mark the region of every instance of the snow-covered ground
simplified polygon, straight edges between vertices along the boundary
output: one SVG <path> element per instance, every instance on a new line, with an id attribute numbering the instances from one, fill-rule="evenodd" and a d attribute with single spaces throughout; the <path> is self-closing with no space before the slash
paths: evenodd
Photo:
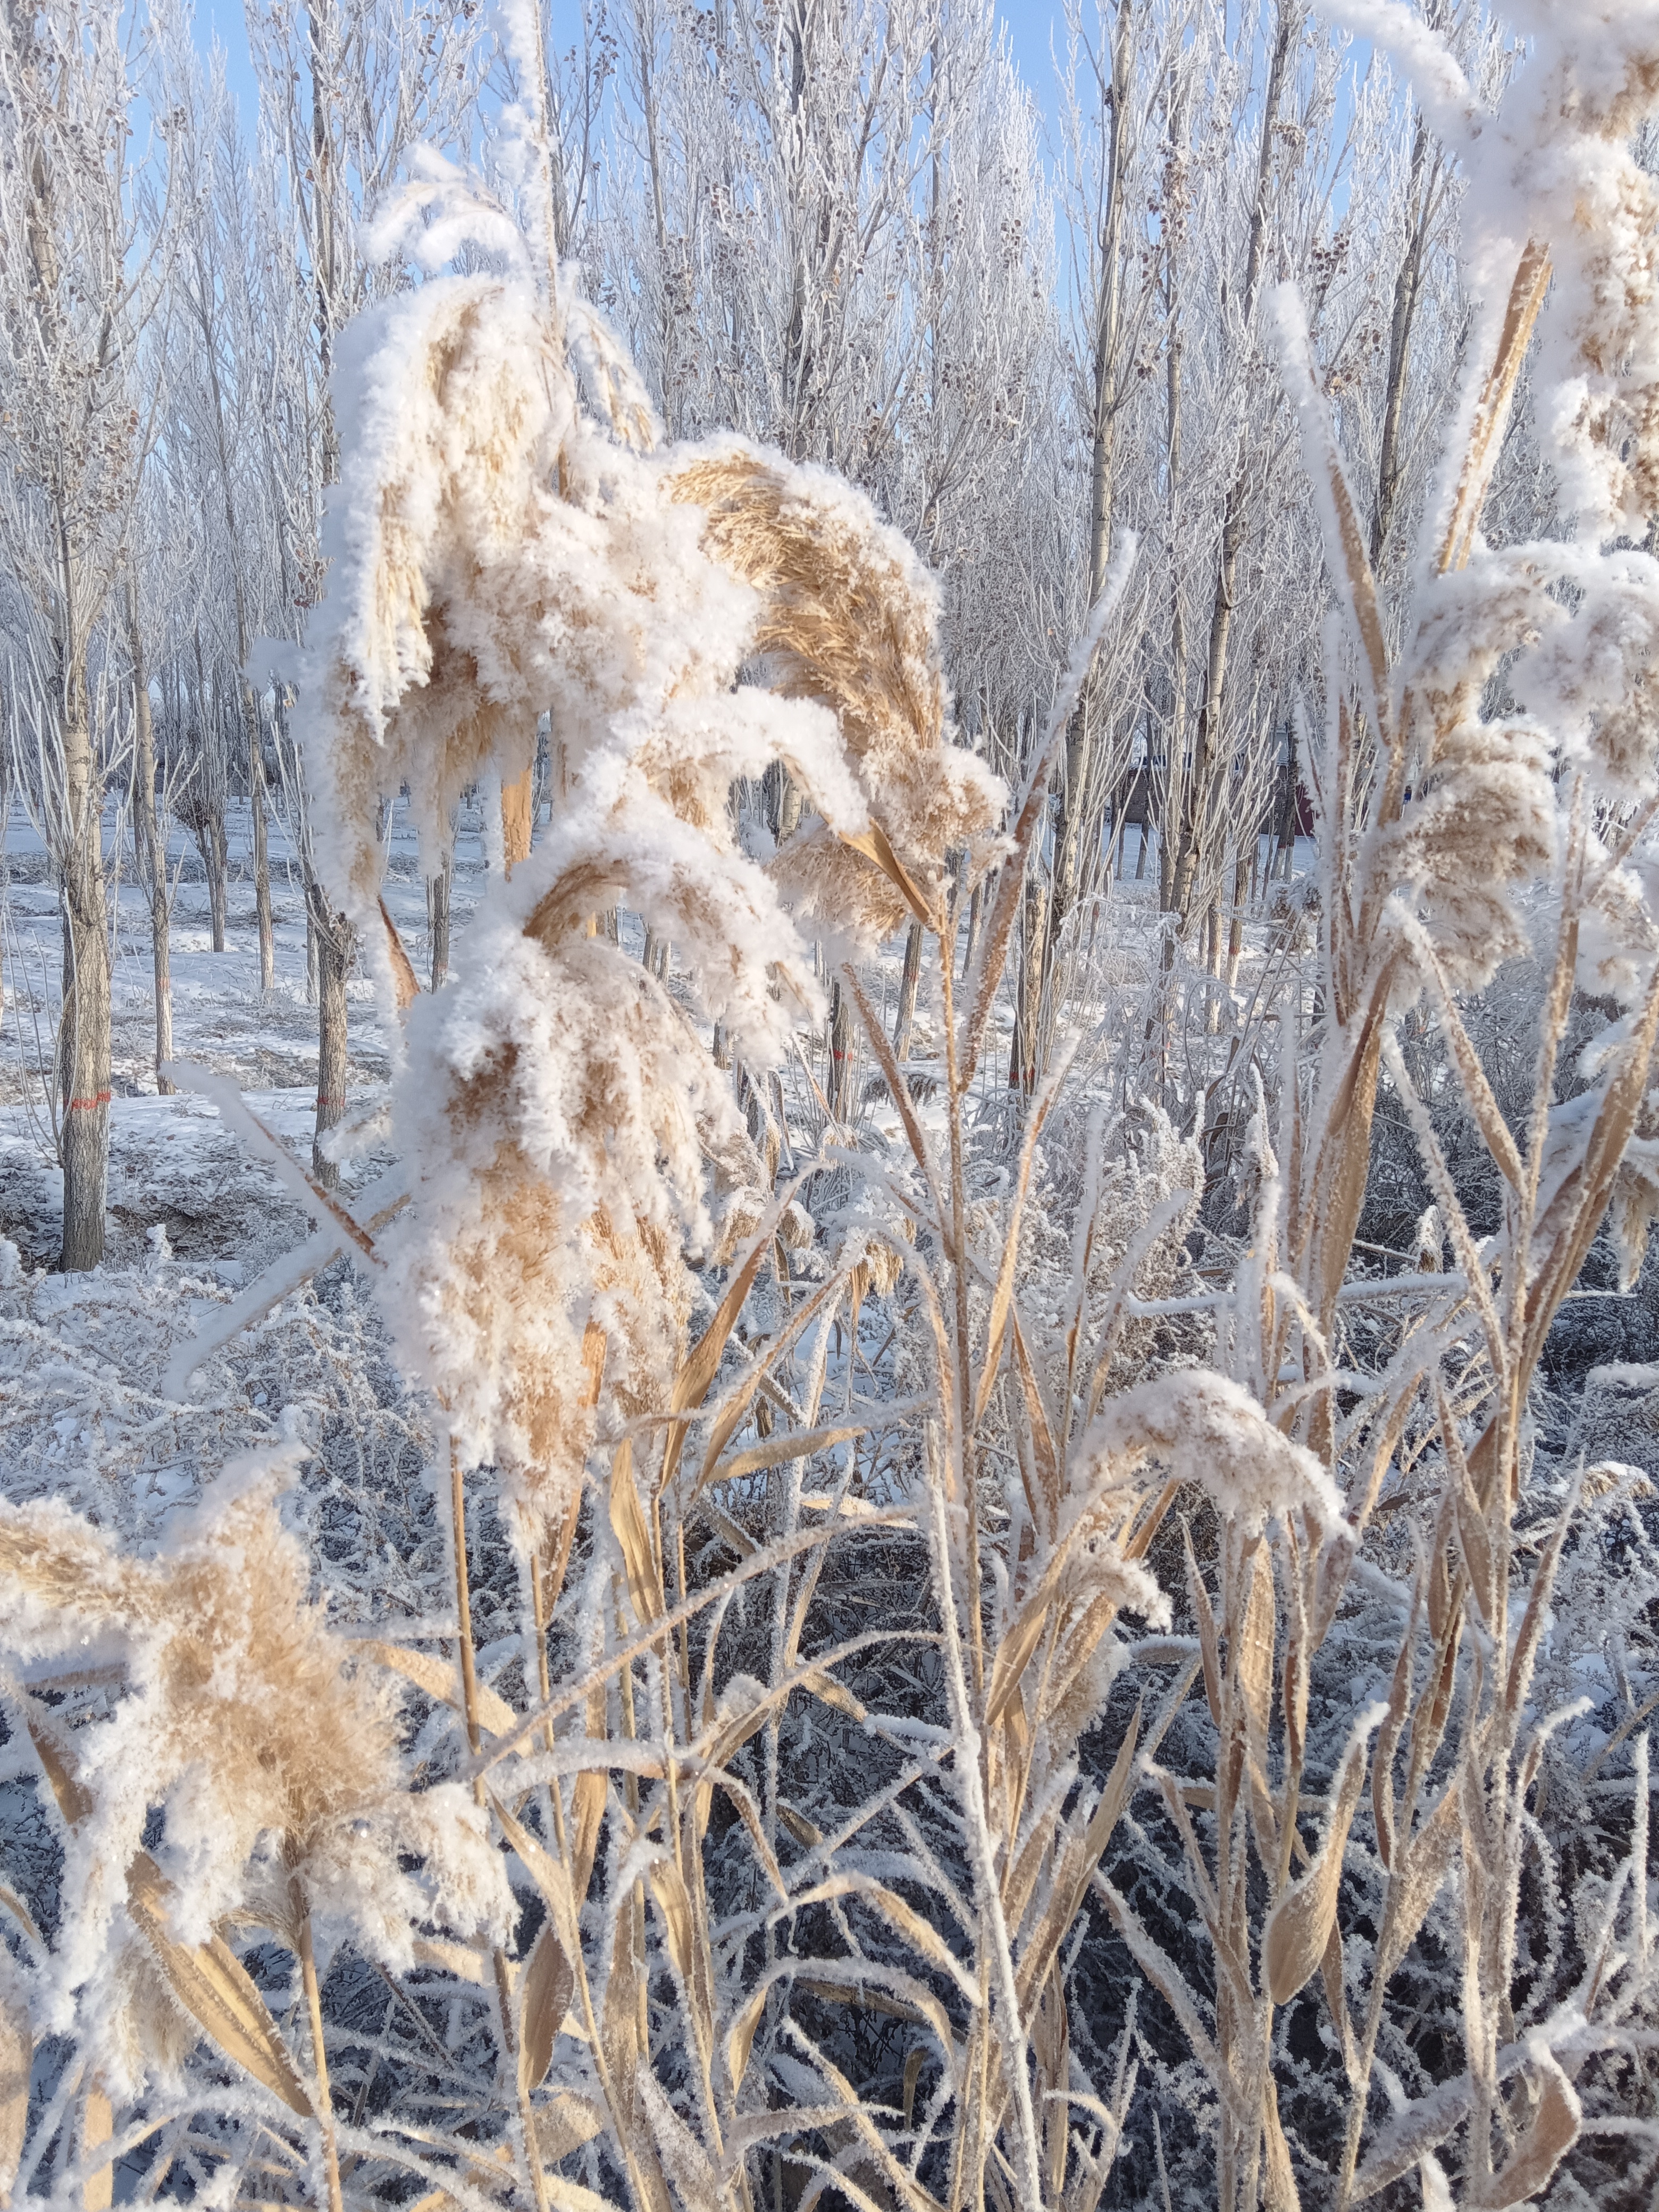
<path id="1" fill-rule="evenodd" d="M 13 1494 L 52 1488 L 143 1524 L 240 1445 L 268 1435 L 286 1406 L 308 1424 L 359 1428 L 401 1453 L 420 1418 L 391 1371 L 366 1291 L 342 1261 L 208 1362 L 181 1406 L 161 1395 L 161 1377 L 171 1352 L 307 1231 L 305 1210 L 203 1097 L 156 1096 L 149 919 L 112 806 L 106 820 L 106 851 L 121 855 L 112 951 L 112 1070 L 106 1266 L 90 1277 L 52 1275 L 60 1239 L 61 1182 L 51 1129 L 47 1082 L 62 948 L 57 899 L 40 837 L 20 809 L 4 824 L 0 917 L 4 957 L 0 1057 L 0 1401 L 11 1435 Z M 307 995 L 305 904 L 279 820 L 270 825 L 276 981 L 261 994 L 246 806 L 232 805 L 226 950 L 212 951 L 206 877 L 197 849 L 175 826 L 169 856 L 178 880 L 171 944 L 175 1054 L 234 1080 L 257 1113 L 304 1160 L 309 1154 L 316 1083 L 316 1009 Z M 1131 1001 L 1155 927 L 1155 871 L 1136 882 L 1133 852 L 1109 896 L 1113 915 L 1087 918 L 1103 948 L 1093 985 L 1106 1006 L 1121 984 Z M 399 809 L 390 834 L 386 898 L 422 981 L 431 965 L 426 897 L 415 841 Z M 384 1095 L 389 1054 L 372 985 L 362 977 L 349 983 L 351 1121 L 368 1118 Z M 787 1144 L 798 1161 L 816 1150 L 830 1072 L 822 1039 L 787 1076 Z M 860 1142 L 902 1149 L 902 1129 L 869 1054 L 855 1036 L 854 1101 Z M 463 816 L 451 901 L 457 943 L 487 881 L 484 844 L 477 813 Z M 1005 1006 L 994 1024 L 979 1076 L 982 1111 L 1001 1111 L 1006 1092 L 1010 1017 Z M 901 933 L 865 973 L 872 1006 L 890 1034 L 904 947 Z M 914 1066 L 938 1051 L 936 981 L 926 967 L 909 1054 Z M 348 1186 L 386 1164 L 378 1148 L 346 1164 Z M 925 1121 L 942 1113 L 942 1100 L 925 1085 L 917 1109 Z M 641 951 L 640 925 L 623 916 L 623 947 Z"/>
<path id="2" fill-rule="evenodd" d="M 116 902 L 112 979 L 112 1053 L 108 1261 L 118 1267 L 140 1258 L 151 1228 L 163 1226 L 176 1254 L 238 1272 L 301 1234 L 301 1218 L 202 1101 L 155 1096 L 153 979 L 148 903 L 132 877 L 131 842 L 126 841 Z M 212 951 L 206 871 L 186 833 L 174 826 L 168 858 L 179 878 L 170 940 L 174 1052 L 234 1079 L 270 1123 L 304 1156 L 315 1105 L 316 1007 L 307 1000 L 305 902 L 280 821 L 270 824 L 276 985 L 261 994 L 247 806 L 233 801 L 228 817 L 229 872 L 224 951 Z M 0 1012 L 0 1230 L 30 1265 L 51 1263 L 59 1240 L 61 1179 L 53 1147 L 45 1073 L 51 1058 L 62 950 L 58 901 L 39 836 L 21 809 L 14 807 L 4 833 L 3 1009 Z M 425 893 L 413 842 L 399 822 L 393 826 L 386 900 L 423 978 L 430 962 Z M 355 1104 L 371 1105 L 388 1069 L 372 986 L 356 977 L 349 982 L 349 1085 Z M 453 921 L 459 933 L 481 888 L 483 855 L 475 818 L 469 817 L 459 842 Z M 113 806 L 106 817 L 106 850 L 114 855 L 117 824 Z"/>

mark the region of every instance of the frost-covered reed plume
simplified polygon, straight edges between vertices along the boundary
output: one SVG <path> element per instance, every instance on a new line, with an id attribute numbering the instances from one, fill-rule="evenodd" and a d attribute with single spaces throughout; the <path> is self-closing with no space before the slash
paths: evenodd
<path id="1" fill-rule="evenodd" d="M 359 330 L 333 578 L 313 647 L 311 754 L 332 821 L 332 870 L 357 914 L 379 930 L 376 805 L 408 782 L 422 837 L 435 859 L 463 788 L 486 776 L 512 785 L 531 767 L 542 714 L 550 714 L 561 784 L 552 833 L 487 901 L 458 963 L 457 988 L 412 1010 L 393 1109 L 394 1139 L 417 1173 L 410 1212 L 388 1241 L 400 1344 L 442 1400 L 462 1458 L 507 1469 L 530 1550 L 570 1504 L 597 1414 L 638 1415 L 667 1403 L 690 1312 L 683 1250 L 710 1248 L 703 1161 L 718 1159 L 726 1188 L 762 1177 L 726 1081 L 674 997 L 592 925 L 620 902 L 672 945 L 702 1009 L 757 1073 L 775 1066 L 823 1006 L 802 915 L 847 951 L 868 950 L 908 909 L 937 904 L 945 851 L 982 845 L 999 811 L 997 788 L 974 757 L 948 743 L 933 589 L 909 548 L 843 485 L 733 441 L 690 452 L 653 450 L 651 410 L 591 309 L 543 300 L 523 271 L 504 277 L 435 277 Z M 769 868 L 741 848 L 727 806 L 733 781 L 782 763 L 808 800 L 806 826 Z M 579 364 L 603 403 L 597 416 L 579 401 Z M 757 659 L 775 679 L 763 687 L 737 678 Z"/>

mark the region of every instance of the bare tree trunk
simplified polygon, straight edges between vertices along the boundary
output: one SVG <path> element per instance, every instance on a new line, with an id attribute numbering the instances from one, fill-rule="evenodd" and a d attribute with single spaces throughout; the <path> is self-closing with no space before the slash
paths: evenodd
<path id="1" fill-rule="evenodd" d="M 964 975 L 971 967 L 977 945 L 985 898 L 986 886 L 983 878 L 975 886 L 970 897 L 963 963 Z"/>
<path id="2" fill-rule="evenodd" d="M 1116 362 L 1120 347 L 1123 206 L 1129 149 L 1127 119 L 1134 26 L 1133 0 L 1120 0 L 1115 28 L 1105 192 L 1099 240 L 1100 263 L 1091 380 L 1093 410 L 1091 474 L 1089 605 L 1092 611 L 1103 589 L 1110 558 L 1115 478 L 1115 432 L 1121 398 Z M 1046 903 L 1039 971 L 1051 991 L 1057 939 L 1077 900 L 1097 722 L 1101 708 L 1085 681 L 1069 723 L 1060 773 L 1051 895 Z"/>
<path id="3" fill-rule="evenodd" d="M 58 860 L 63 926 L 63 983 L 58 1058 L 60 1157 L 64 1176 L 63 1240 L 59 1264 L 64 1273 L 92 1270 L 104 1255 L 111 1060 L 109 946 L 101 848 L 101 784 L 89 726 L 84 667 L 77 664 L 68 670 L 63 689 L 65 846 Z"/>
<path id="4" fill-rule="evenodd" d="M 319 1024 L 318 1080 L 313 1160 L 314 1174 L 325 1188 L 339 1188 L 340 1169 L 324 1153 L 322 1139 L 343 1117 L 347 1102 L 348 1045 L 348 1009 L 346 983 L 352 952 L 352 931 L 344 916 L 331 911 L 321 886 L 308 873 L 305 888 L 317 954 Z"/>
<path id="5" fill-rule="evenodd" d="M 780 846 L 787 842 L 799 829 L 802 809 L 801 790 L 781 762 L 775 762 L 767 769 L 763 785 L 768 820 L 775 842 Z"/>
<path id="6" fill-rule="evenodd" d="M 248 732 L 250 810 L 261 991 L 267 994 L 274 988 L 274 933 L 270 892 L 263 754 L 258 707 L 246 678 L 242 684 Z"/>
<path id="7" fill-rule="evenodd" d="M 1243 919 L 1254 869 L 1257 839 L 1252 836 L 1248 856 L 1242 846 L 1236 860 L 1233 883 L 1233 908 L 1227 935 L 1226 982 L 1230 992 L 1237 989 L 1243 943 Z"/>
<path id="8" fill-rule="evenodd" d="M 227 860 L 223 759 L 212 707 L 198 629 L 193 639 L 197 676 L 197 772 L 185 794 L 187 811 L 184 816 L 202 858 L 208 886 L 211 950 L 219 955 L 226 950 Z"/>
<path id="9" fill-rule="evenodd" d="M 274 933 L 270 898 L 263 753 L 258 703 L 246 671 L 250 648 L 246 597 L 228 436 L 219 373 L 219 352 L 214 320 L 215 288 L 199 252 L 197 258 L 198 309 L 204 342 L 202 351 L 212 398 L 236 628 L 237 687 L 248 766 L 250 827 L 262 994 L 274 988 Z"/>
<path id="10" fill-rule="evenodd" d="M 161 834 L 155 799 L 155 764 L 153 723 L 135 586 L 130 576 L 127 592 L 127 616 L 134 692 L 134 729 L 133 809 L 138 874 L 149 902 L 152 939 L 156 1081 L 159 1095 L 173 1095 L 175 1087 L 161 1071 L 173 1057 L 170 983 L 170 917 L 165 842 Z"/>
<path id="11" fill-rule="evenodd" d="M 893 1036 L 894 1057 L 902 1063 L 908 1055 L 917 995 L 923 945 L 923 933 L 921 922 L 912 920 L 908 931 Z"/>
<path id="12" fill-rule="evenodd" d="M 447 852 L 440 872 L 428 881 L 427 888 L 430 952 L 430 990 L 436 991 L 447 975 L 450 955 L 451 931 L 451 880 L 453 862 L 451 855 Z"/>
<path id="13" fill-rule="evenodd" d="M 832 1118 L 843 1127 L 851 1117 L 852 1051 L 850 1003 L 838 980 L 832 987 L 830 1031 L 831 1077 L 830 1099 Z"/>
<path id="14" fill-rule="evenodd" d="M 1169 912 L 1173 885 L 1168 856 L 1179 842 L 1178 823 L 1184 804 L 1189 770 L 1186 757 L 1186 725 L 1188 650 L 1185 604 L 1178 562 L 1171 559 L 1170 707 L 1162 788 L 1156 794 L 1160 811 L 1158 844 L 1158 894 L 1160 912 Z M 1164 258 L 1164 277 L 1167 331 L 1165 378 L 1166 495 L 1170 544 L 1177 545 L 1182 469 L 1184 329 L 1181 319 L 1181 296 L 1172 247 Z M 1145 800 L 1137 856 L 1136 881 L 1144 879 L 1155 796 L 1153 746 L 1149 728 Z M 1174 101 L 1172 79 L 1170 133 L 1172 150 L 1183 142 L 1184 116 Z M 1175 951 L 1174 933 L 1165 932 L 1160 960 L 1165 974 L 1172 968 Z"/>
<path id="15" fill-rule="evenodd" d="M 207 822 L 202 850 L 208 877 L 211 950 L 221 955 L 226 951 L 228 854 L 225 826 L 222 815 Z"/>
<path id="16" fill-rule="evenodd" d="M 1205 971 L 1213 981 L 1218 983 L 1222 963 L 1222 937 L 1219 898 L 1211 900 L 1205 915 Z M 1207 1034 L 1217 1035 L 1220 1028 L 1218 990 L 1211 990 L 1206 1002 L 1205 1027 Z"/>
<path id="17" fill-rule="evenodd" d="M 1220 723 L 1237 589 L 1237 565 L 1247 532 L 1250 490 L 1249 454 L 1242 453 L 1225 498 L 1204 690 L 1190 771 L 1185 781 L 1171 890 L 1171 908 L 1183 929 L 1188 921 L 1207 821 L 1210 782 L 1220 753 Z M 1240 319 L 1247 333 L 1252 325 L 1265 249 L 1274 133 L 1295 30 L 1302 17 L 1299 0 L 1279 0 L 1265 102 L 1255 198 L 1252 208 Z"/>
<path id="18" fill-rule="evenodd" d="M 1434 195 L 1424 179 L 1430 149 L 1426 124 L 1419 112 L 1413 143 L 1408 191 L 1407 244 L 1395 286 L 1376 493 L 1370 532 L 1370 556 L 1374 569 L 1379 565 L 1387 544 L 1403 466 L 1401 450 L 1405 394 L 1413 323 L 1421 295 L 1424 260 L 1434 207 Z"/>
<path id="19" fill-rule="evenodd" d="M 1048 900 L 1048 888 L 1034 867 L 1028 871 L 1023 893 L 1023 939 L 1021 961 L 1017 980 L 1015 1024 L 1009 1071 L 1009 1086 L 1030 1095 L 1036 1085 Z"/>
<path id="20" fill-rule="evenodd" d="M 1287 758 L 1284 772 L 1285 782 L 1280 799 L 1280 811 L 1273 868 L 1287 883 L 1291 877 L 1298 806 L 1297 741 L 1296 722 L 1292 716 L 1287 731 Z"/>
<path id="21" fill-rule="evenodd" d="M 504 871 L 509 878 L 514 866 L 528 858 L 532 848 L 534 805 L 534 762 L 518 780 L 502 786 L 501 799 Z"/>

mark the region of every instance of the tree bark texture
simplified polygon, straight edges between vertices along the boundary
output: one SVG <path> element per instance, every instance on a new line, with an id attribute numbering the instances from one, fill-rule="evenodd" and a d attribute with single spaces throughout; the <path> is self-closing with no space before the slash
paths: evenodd
<path id="1" fill-rule="evenodd" d="M 353 949 L 351 927 L 343 915 L 332 912 L 320 885 L 308 875 L 306 890 L 317 953 L 319 1028 L 318 1081 L 313 1158 L 314 1174 L 326 1189 L 338 1188 L 341 1171 L 323 1151 L 323 1138 L 343 1118 L 347 1100 L 348 1047 L 348 1007 L 346 984 Z"/>
<path id="2" fill-rule="evenodd" d="M 428 879 L 427 887 L 430 951 L 429 989 L 436 991 L 446 976 L 449 963 L 451 938 L 451 890 L 452 860 L 447 853 L 439 872 Z"/>
<path id="3" fill-rule="evenodd" d="M 1101 259 L 1091 377 L 1092 422 L 1091 473 L 1089 605 L 1092 611 L 1103 590 L 1110 558 L 1115 472 L 1115 430 L 1121 400 L 1116 362 L 1120 349 L 1123 207 L 1128 146 L 1127 114 L 1134 26 L 1132 0 L 1120 0 L 1115 29 L 1109 120 L 1109 148 L 1100 240 Z M 1052 890 L 1046 906 L 1038 969 L 1051 998 L 1054 977 L 1055 944 L 1077 898 L 1097 724 L 1101 708 L 1085 681 L 1068 726 L 1063 757 L 1056 775 L 1058 799 Z M 1040 1030 L 1053 1027 L 1052 1007 Z"/>
<path id="4" fill-rule="evenodd" d="M 908 926 L 893 1036 L 894 1057 L 902 1064 L 909 1053 L 918 989 L 924 937 L 921 923 L 914 919 Z"/>
<path id="5" fill-rule="evenodd" d="M 1373 570 L 1380 565 L 1388 541 L 1403 467 L 1402 444 L 1405 398 L 1413 324 L 1422 290 L 1425 258 L 1435 202 L 1425 174 L 1430 163 L 1427 125 L 1419 113 L 1413 143 L 1408 192 L 1408 229 L 1406 252 L 1396 276 L 1391 313 L 1389 348 L 1377 482 L 1369 550 Z"/>
<path id="6" fill-rule="evenodd" d="M 503 783 L 501 790 L 501 817 L 504 869 L 509 878 L 514 866 L 528 858 L 532 850 L 534 805 L 534 763 L 512 784 Z"/>
<path id="7" fill-rule="evenodd" d="M 1238 561 L 1246 538 L 1250 507 L 1249 454 L 1242 452 L 1225 500 L 1205 675 L 1205 694 L 1195 734 L 1193 759 L 1182 782 L 1182 801 L 1170 898 L 1178 929 L 1184 930 L 1189 921 L 1209 821 L 1211 784 L 1222 757 L 1221 729 L 1223 701 L 1236 602 Z M 1252 208 L 1240 316 L 1247 334 L 1253 323 L 1265 252 L 1274 136 L 1294 35 L 1302 14 L 1298 0 L 1279 0 L 1264 109 L 1255 200 Z"/>
<path id="8" fill-rule="evenodd" d="M 851 1118 L 851 1097 L 853 1066 L 851 1014 L 849 1000 L 837 981 L 832 987 L 830 1031 L 830 1103 L 832 1117 L 837 1124 L 844 1127 Z"/>
<path id="9" fill-rule="evenodd" d="M 274 988 L 274 931 L 270 892 L 263 750 L 258 708 L 250 686 L 244 680 L 245 711 L 248 732 L 251 828 L 261 991 L 267 994 Z"/>
<path id="10" fill-rule="evenodd" d="M 1038 1080 L 1043 970 L 1048 888 L 1035 867 L 1029 869 L 1024 886 L 1021 960 L 1017 977 L 1015 1019 L 1008 1079 L 1010 1087 L 1031 1095 Z"/>
<path id="11" fill-rule="evenodd" d="M 101 846 L 101 783 L 88 724 L 83 669 L 75 669 L 64 686 L 64 720 L 61 733 L 65 779 L 65 846 L 58 862 L 63 930 L 62 1000 L 57 1066 L 59 1111 L 59 1149 L 64 1176 L 64 1217 L 60 1267 L 64 1273 L 91 1270 L 100 1263 L 104 1251 L 111 1066 L 109 952 Z"/>
<path id="12" fill-rule="evenodd" d="M 138 875 L 149 904 L 152 945 L 155 1064 L 158 1093 L 172 1096 L 175 1086 L 161 1071 L 173 1057 L 170 981 L 170 912 L 166 848 L 156 805 L 154 732 L 147 673 L 135 591 L 130 579 L 127 611 L 134 695 L 133 811 Z"/>

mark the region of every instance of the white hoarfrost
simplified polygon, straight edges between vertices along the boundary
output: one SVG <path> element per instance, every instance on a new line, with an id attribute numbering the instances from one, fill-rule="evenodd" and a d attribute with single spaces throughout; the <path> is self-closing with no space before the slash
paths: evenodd
<path id="1" fill-rule="evenodd" d="M 745 1065 L 772 1068 L 826 1006 L 799 915 L 831 915 L 849 952 L 938 903 L 946 850 L 988 851 L 1002 787 L 951 739 L 938 648 L 938 596 L 908 545 L 848 488 L 734 440 L 657 451 L 617 343 L 562 275 L 550 300 L 513 255 L 507 276 L 436 276 L 364 319 L 353 337 L 342 387 L 343 476 L 331 510 L 328 594 L 310 635 L 301 702 L 325 876 L 377 957 L 389 951 L 380 896 L 381 805 L 408 788 L 430 869 L 437 867 L 464 788 L 526 778 L 544 732 L 553 752 L 556 827 L 491 888 L 456 958 L 456 987 L 414 1009 L 393 1090 L 391 1138 L 411 1170 L 412 1205 L 388 1240 L 392 1316 L 403 1353 L 437 1393 L 465 1460 L 502 1466 L 527 1540 L 570 1496 L 597 1420 L 666 1407 L 690 1304 L 682 1246 L 706 1249 L 705 1162 L 734 1160 L 745 1146 L 732 1091 L 673 996 L 608 938 L 601 917 L 625 906 L 674 948 L 678 967 Z M 779 762 L 801 788 L 800 832 L 764 866 L 738 841 L 728 794 Z M 410 191 L 453 252 L 467 217 L 459 184 L 437 171 Z M 434 260 L 434 239 L 392 216 L 381 228 Z M 480 210 L 479 243 L 494 247 L 495 217 Z"/>

